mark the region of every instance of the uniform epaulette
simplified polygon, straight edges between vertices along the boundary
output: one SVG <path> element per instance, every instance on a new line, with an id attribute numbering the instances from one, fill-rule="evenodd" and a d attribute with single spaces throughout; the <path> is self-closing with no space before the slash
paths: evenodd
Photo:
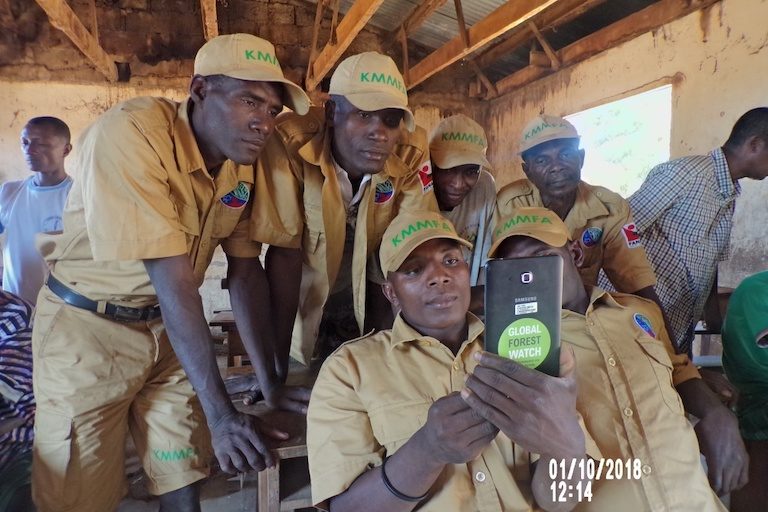
<path id="1" fill-rule="evenodd" d="M 316 135 L 325 125 L 325 110 L 321 107 L 311 107 L 309 111 L 306 115 L 302 116 L 292 112 L 286 112 L 278 116 L 275 131 L 279 132 L 283 139 L 294 141 L 302 146 Z"/>
<path id="2" fill-rule="evenodd" d="M 622 205 L 627 202 L 621 195 L 607 188 L 598 185 L 594 185 L 582 182 L 597 198 L 607 206 L 615 206 Z"/>
<path id="3" fill-rule="evenodd" d="M 527 178 L 522 178 L 506 185 L 499 190 L 498 195 L 499 198 L 510 199 L 512 198 L 508 196 L 517 197 L 523 195 L 527 195 L 532 193 L 534 189 L 532 184 Z"/>

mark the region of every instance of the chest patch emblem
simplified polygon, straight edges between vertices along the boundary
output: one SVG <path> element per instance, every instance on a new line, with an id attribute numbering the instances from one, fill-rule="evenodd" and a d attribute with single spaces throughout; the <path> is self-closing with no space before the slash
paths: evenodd
<path id="1" fill-rule="evenodd" d="M 250 191 L 248 186 L 243 182 L 239 182 L 236 188 L 221 198 L 221 202 L 227 207 L 235 209 L 240 209 L 246 205 L 250 196 Z"/>
<path id="2" fill-rule="evenodd" d="M 375 204 L 382 204 L 387 202 L 391 200 L 394 194 L 394 187 L 391 181 L 388 179 L 385 181 L 377 184 L 375 188 L 375 195 L 374 200 Z"/>
<path id="3" fill-rule="evenodd" d="M 622 228 L 622 232 L 628 247 L 631 248 L 639 247 L 641 245 L 641 241 L 638 229 L 634 223 L 625 224 Z"/>
<path id="4" fill-rule="evenodd" d="M 656 339 L 656 334 L 650 321 L 647 317 L 639 313 L 634 313 L 633 317 L 635 324 L 647 334 L 652 337 Z"/>
<path id="5" fill-rule="evenodd" d="M 583 231 L 582 238 L 582 244 L 586 247 L 592 247 L 598 244 L 602 238 L 603 230 L 598 227 L 589 227 Z"/>
<path id="6" fill-rule="evenodd" d="M 420 167 L 418 172 L 422 187 L 422 192 L 426 193 L 433 189 L 433 181 L 431 163 L 430 161 L 425 161 Z"/>

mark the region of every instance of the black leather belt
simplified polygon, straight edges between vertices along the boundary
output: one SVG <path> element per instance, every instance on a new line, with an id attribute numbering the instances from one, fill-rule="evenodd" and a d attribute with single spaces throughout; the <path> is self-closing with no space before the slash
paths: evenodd
<path id="1" fill-rule="evenodd" d="M 146 321 L 161 317 L 160 305 L 156 305 L 143 308 L 134 308 L 117 305 L 107 302 L 102 302 L 103 307 L 99 307 L 99 302 L 90 299 L 73 290 L 61 282 L 52 275 L 49 275 L 46 283 L 51 291 L 67 303 L 75 307 L 91 311 L 121 321 L 129 322 Z"/>

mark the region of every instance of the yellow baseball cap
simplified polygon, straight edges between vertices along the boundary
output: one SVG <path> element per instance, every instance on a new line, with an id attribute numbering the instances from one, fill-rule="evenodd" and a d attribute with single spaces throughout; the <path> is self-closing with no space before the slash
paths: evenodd
<path id="1" fill-rule="evenodd" d="M 546 115 L 539 115 L 527 124 L 521 134 L 519 149 L 520 154 L 540 144 L 558 139 L 579 139 L 580 137 L 575 127 L 569 122 L 561 117 Z"/>
<path id="2" fill-rule="evenodd" d="M 488 257 L 493 259 L 497 250 L 503 241 L 512 236 L 524 236 L 534 238 L 554 247 L 563 247 L 570 238 L 568 229 L 562 220 L 552 211 L 546 208 L 538 207 L 522 207 L 513 210 L 510 214 L 499 221 L 492 234 L 492 245 L 489 251 Z"/>
<path id="3" fill-rule="evenodd" d="M 218 36 L 208 41 L 198 50 L 194 64 L 194 74 L 203 76 L 222 75 L 242 80 L 255 81 L 275 82 L 283 84 L 287 96 L 286 103 L 295 112 L 303 116 L 309 111 L 310 99 L 303 89 L 284 77 L 281 67 L 276 57 L 274 47 L 269 41 L 250 34 L 239 33 Z"/>
<path id="4" fill-rule="evenodd" d="M 401 213 L 391 221 L 383 236 L 379 252 L 382 272 L 385 278 L 389 272 L 396 271 L 413 251 L 424 242 L 434 239 L 443 238 L 454 240 L 471 249 L 473 245 L 459 236 L 452 223 L 437 212 L 425 211 L 410 211 Z"/>
<path id="5" fill-rule="evenodd" d="M 358 109 L 365 111 L 374 111 L 390 108 L 403 109 L 405 125 L 409 132 L 414 131 L 415 121 L 412 113 L 408 107 L 407 89 L 403 78 L 394 61 L 388 56 L 375 52 L 364 52 L 344 59 L 338 66 L 331 77 L 328 94 L 343 96 Z"/>
<path id="6" fill-rule="evenodd" d="M 441 121 L 432 133 L 430 139 L 430 157 L 433 164 L 442 169 L 448 169 L 462 165 L 471 164 L 477 165 L 490 170 L 491 166 L 486 157 L 486 153 L 488 146 L 485 132 L 479 124 L 470 118 L 462 114 L 458 114 L 447 118 Z"/>

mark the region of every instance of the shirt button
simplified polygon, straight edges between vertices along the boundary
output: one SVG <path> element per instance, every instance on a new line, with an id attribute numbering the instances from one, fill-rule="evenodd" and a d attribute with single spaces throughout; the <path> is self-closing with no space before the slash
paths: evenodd
<path id="1" fill-rule="evenodd" d="M 616 366 L 616 362 L 614 358 L 610 357 L 608 360 L 608 364 L 613 367 Z"/>
<path id="2" fill-rule="evenodd" d="M 643 465 L 641 469 L 643 474 L 648 475 L 649 475 L 652 473 L 652 469 L 649 465 L 645 464 L 647 465 Z"/>
<path id="3" fill-rule="evenodd" d="M 459 371 L 460 367 L 459 363 L 457 362 L 456 361 L 453 365 L 453 370 L 455 371 Z"/>
<path id="4" fill-rule="evenodd" d="M 475 480 L 480 483 L 484 482 L 486 478 L 485 472 L 479 471 L 475 474 Z"/>
<path id="5" fill-rule="evenodd" d="M 633 410 L 630 408 L 625 408 L 623 411 L 626 416 L 629 417 L 633 416 Z"/>

